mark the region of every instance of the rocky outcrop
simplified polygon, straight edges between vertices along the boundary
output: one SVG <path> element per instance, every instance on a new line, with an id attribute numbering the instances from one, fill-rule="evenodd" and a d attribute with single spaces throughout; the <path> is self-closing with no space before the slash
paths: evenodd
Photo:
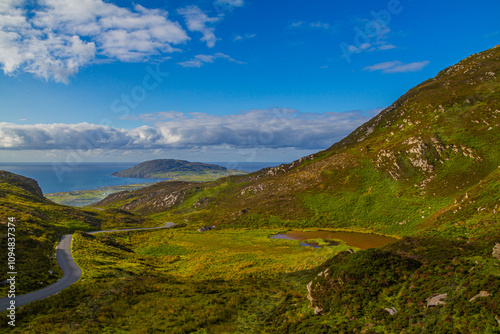
<path id="1" fill-rule="evenodd" d="M 486 291 L 480 291 L 480 293 L 470 299 L 469 302 L 471 302 L 478 298 L 482 298 L 490 296 L 490 294 Z"/>
<path id="2" fill-rule="evenodd" d="M 434 295 L 428 298 L 427 301 L 427 307 L 434 307 L 440 305 L 446 305 L 446 302 L 444 302 L 448 295 L 446 294 L 437 294 L 439 295 Z"/>
<path id="3" fill-rule="evenodd" d="M 308 293 L 307 298 L 310 302 L 310 306 L 314 311 L 315 315 L 323 315 L 323 309 L 319 304 L 317 300 L 313 297 L 313 291 L 316 283 L 316 279 L 313 279 L 312 281 L 308 283 L 306 287 L 307 287 Z M 321 272 L 317 275 L 320 277 L 328 277 L 330 273 L 328 268 L 322 272 Z"/>
<path id="4" fill-rule="evenodd" d="M 402 150 L 388 150 L 382 149 L 377 154 L 377 158 L 375 161 L 377 169 L 387 171 L 393 179 L 397 180 L 401 177 L 402 169 L 400 161 L 407 158 L 414 168 L 421 170 L 427 176 L 433 178 L 434 173 L 437 165 L 443 164 L 452 157 L 462 155 L 476 161 L 484 160 L 472 149 L 463 145 L 457 145 L 451 144 L 445 145 L 439 139 L 432 137 L 424 141 L 423 137 L 413 137 L 413 136 L 400 143 L 399 147 L 406 148 Z M 428 160 L 429 155 L 433 157 L 434 161 L 432 162 Z M 394 136 L 393 131 L 390 136 Z"/>
<path id="5" fill-rule="evenodd" d="M 198 229 L 198 232 L 203 232 L 215 229 L 217 227 L 214 225 L 212 226 L 202 227 Z"/>
<path id="6" fill-rule="evenodd" d="M 314 314 L 317 315 L 323 315 L 323 309 L 319 306 L 318 306 L 316 301 L 312 295 L 313 290 L 313 286 L 315 282 L 315 280 L 312 280 L 307 286 L 308 293 L 307 298 L 310 302 L 310 309 L 311 307 L 314 311 Z"/>
<path id="7" fill-rule="evenodd" d="M 133 200 L 129 203 L 122 206 L 120 208 L 131 211 L 137 210 L 138 211 L 141 209 L 139 208 L 147 205 L 152 212 L 157 212 L 171 208 L 177 204 L 182 202 L 186 194 L 185 190 L 180 190 L 167 193 L 163 196 L 157 193 L 152 195 Z"/>
<path id="8" fill-rule="evenodd" d="M 185 182 L 181 181 L 165 181 L 131 192 L 126 191 L 110 195 L 101 201 L 94 204 L 95 207 L 105 207 L 114 203 L 127 202 L 117 207 L 128 211 L 135 211 L 143 213 L 153 213 L 165 211 L 184 201 L 186 197 L 192 189 L 198 187 L 198 183 Z"/>
<path id="9" fill-rule="evenodd" d="M 492 256 L 497 259 L 500 260 L 500 245 L 498 242 L 493 249 Z"/>
<path id="10" fill-rule="evenodd" d="M 393 307 L 389 308 L 385 308 L 384 310 L 388 312 L 390 315 L 394 315 L 398 312 L 397 309 L 396 309 Z"/>
<path id="11" fill-rule="evenodd" d="M 285 173 L 300 165 L 301 164 L 306 161 L 313 160 L 315 157 L 314 153 L 313 155 L 306 156 L 292 162 L 293 163 L 286 164 L 282 164 L 278 166 L 265 169 L 263 170 L 265 171 L 264 175 L 269 176 L 274 176 Z"/>
<path id="12" fill-rule="evenodd" d="M 212 198 L 206 197 L 202 197 L 195 203 L 193 205 L 194 208 L 197 208 L 205 206 L 210 203 L 211 199 Z"/>
<path id="13" fill-rule="evenodd" d="M 241 196 L 245 196 L 247 193 L 251 194 L 255 194 L 262 191 L 266 188 L 265 184 L 257 184 L 255 185 L 249 186 L 243 189 L 242 189 L 240 194 Z"/>

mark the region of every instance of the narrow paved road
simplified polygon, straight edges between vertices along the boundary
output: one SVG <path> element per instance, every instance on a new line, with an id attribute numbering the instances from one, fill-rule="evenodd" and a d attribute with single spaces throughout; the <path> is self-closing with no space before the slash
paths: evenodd
<path id="1" fill-rule="evenodd" d="M 80 279 L 82 272 L 80 268 L 74 260 L 71 254 L 71 246 L 72 234 L 62 236 L 57 247 L 57 251 L 56 255 L 58 264 L 63 271 L 63 277 L 55 283 L 42 289 L 22 295 L 16 295 L 15 300 L 15 306 L 19 307 L 34 301 L 46 298 L 59 292 L 75 283 Z M 115 230 L 110 230 L 87 232 L 90 234 L 130 231 L 168 228 L 176 224 L 173 223 L 166 223 L 164 226 L 147 228 L 134 228 Z M 0 299 L 0 312 L 5 311 L 10 304 L 10 298 L 5 297 Z"/>

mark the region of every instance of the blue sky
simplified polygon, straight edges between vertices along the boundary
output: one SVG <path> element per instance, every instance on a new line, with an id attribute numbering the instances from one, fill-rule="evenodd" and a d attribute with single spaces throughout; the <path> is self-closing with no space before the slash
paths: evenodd
<path id="1" fill-rule="evenodd" d="M 291 161 L 325 148 L 342 138 L 414 86 L 469 55 L 500 44 L 500 4 L 497 0 L 459 1 L 394 0 L 280 1 L 235 0 L 159 1 L 44 0 L 40 1 L 2 0 L 0 9 L 0 161 L 139 161 L 156 158 L 178 158 L 200 161 Z"/>

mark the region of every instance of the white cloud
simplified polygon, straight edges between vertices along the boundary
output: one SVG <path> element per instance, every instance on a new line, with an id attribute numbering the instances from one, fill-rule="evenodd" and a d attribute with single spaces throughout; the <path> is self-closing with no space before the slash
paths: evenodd
<path id="1" fill-rule="evenodd" d="M 204 63 L 200 60 L 196 60 L 196 59 L 194 60 L 190 60 L 182 62 L 180 62 L 177 64 L 183 67 L 190 68 L 198 68 L 202 67 Z"/>
<path id="2" fill-rule="evenodd" d="M 186 61 L 177 63 L 181 66 L 184 67 L 198 68 L 202 67 L 205 63 L 212 63 L 217 59 L 225 59 L 225 60 L 239 64 L 245 64 L 245 63 L 234 59 L 227 55 L 222 53 L 216 53 L 213 55 L 203 55 L 205 54 L 196 55 L 193 59 Z"/>
<path id="3" fill-rule="evenodd" d="M 244 1 L 242 0 L 217 0 L 215 3 L 218 5 L 226 5 L 236 7 L 240 7 L 244 5 Z"/>
<path id="4" fill-rule="evenodd" d="M 70 76 L 74 75 L 82 67 L 94 61 L 104 59 L 126 61 L 144 61 L 153 56 L 163 57 L 162 54 L 177 51 L 172 45 L 183 43 L 190 39 L 187 34 L 177 22 L 169 21 L 167 11 L 156 9 L 149 9 L 136 4 L 132 10 L 99 0 L 39 0 L 34 7 L 24 0 L 3 0 L 0 4 L 0 65 L 5 74 L 14 75 L 19 71 L 29 72 L 41 78 L 58 82 L 68 82 Z"/>
<path id="5" fill-rule="evenodd" d="M 214 56 L 217 58 L 228 60 L 228 61 L 233 62 L 239 64 L 245 64 L 245 62 L 240 61 L 236 60 L 225 54 L 221 53 L 216 53 Z"/>
<path id="6" fill-rule="evenodd" d="M 372 46 L 372 44 L 368 43 L 364 43 L 357 47 L 355 45 L 351 45 L 348 47 L 348 51 L 352 53 L 357 53 L 365 50 L 369 50 Z"/>
<path id="7" fill-rule="evenodd" d="M 292 22 L 289 26 L 289 28 L 295 29 L 299 28 L 308 29 L 318 29 L 327 31 L 332 30 L 336 30 L 331 24 L 320 21 L 311 22 L 301 21 L 294 21 L 296 22 Z"/>
<path id="8" fill-rule="evenodd" d="M 369 43 L 363 43 L 358 46 L 354 45 L 348 45 L 347 50 L 350 53 L 373 52 L 374 51 L 383 51 L 397 48 L 395 45 L 387 43 L 386 41 L 378 41 L 373 44 Z"/>
<path id="9" fill-rule="evenodd" d="M 382 44 L 378 46 L 378 50 L 384 51 L 382 50 L 388 50 L 392 49 L 397 48 L 395 45 L 391 44 L 384 44 L 386 43 Z"/>
<path id="10" fill-rule="evenodd" d="M 200 54 L 195 56 L 195 59 L 199 60 L 203 62 L 209 63 L 213 63 L 213 62 L 216 57 L 212 55 L 206 55 Z"/>
<path id="11" fill-rule="evenodd" d="M 385 70 L 386 73 L 395 73 L 412 72 L 416 72 L 421 70 L 431 62 L 429 61 L 423 61 L 421 62 L 415 62 L 407 64 L 401 64 L 389 69 Z"/>
<path id="12" fill-rule="evenodd" d="M 386 70 L 392 68 L 401 64 L 401 62 L 399 61 L 392 61 L 390 62 L 386 62 L 380 63 L 370 66 L 365 67 L 364 70 L 373 71 L 382 70 Z"/>
<path id="13" fill-rule="evenodd" d="M 217 17 L 213 18 L 208 17 L 198 6 L 191 6 L 177 10 L 179 14 L 184 16 L 187 26 L 189 31 L 201 32 L 203 36 L 200 40 L 206 43 L 209 48 L 214 47 L 217 40 L 214 32 L 216 28 L 212 27 L 208 27 L 207 24 L 211 24 L 215 23 L 220 20 Z"/>
<path id="14" fill-rule="evenodd" d="M 303 26 L 305 22 L 303 21 L 297 21 L 293 22 L 290 26 L 292 28 L 297 28 Z"/>
<path id="15" fill-rule="evenodd" d="M 327 30 L 331 28 L 330 24 L 319 21 L 315 21 L 317 22 L 312 22 L 308 25 L 312 28 L 323 29 Z"/>
<path id="16" fill-rule="evenodd" d="M 244 35 L 236 35 L 233 40 L 234 41 L 239 41 L 247 39 L 250 39 L 256 37 L 256 34 L 246 34 Z"/>
<path id="17" fill-rule="evenodd" d="M 202 113 L 189 113 L 169 112 L 148 114 L 136 117 L 155 124 L 151 126 L 143 126 L 133 129 L 120 129 L 107 126 L 84 123 L 74 124 L 49 124 L 19 125 L 11 123 L 0 123 L 0 150 L 123 150 L 180 149 L 225 147 L 236 148 L 262 148 L 325 149 L 370 118 L 370 113 L 349 112 L 343 113 L 326 113 L 320 114 L 304 113 L 291 109 L 276 109 L 255 109 L 240 114 L 219 116 Z"/>
<path id="18" fill-rule="evenodd" d="M 365 28 L 372 31 L 372 33 L 368 34 L 363 31 L 358 27 L 355 29 L 356 33 L 355 42 L 354 44 L 341 43 L 341 48 L 350 54 L 365 52 L 382 51 L 398 48 L 396 46 L 387 42 L 387 38 L 391 30 L 386 25 L 382 25 L 375 21 L 370 21 Z"/>
<path id="19" fill-rule="evenodd" d="M 364 70 L 371 71 L 369 72 L 376 71 L 381 71 L 384 73 L 397 73 L 416 72 L 421 70 L 431 62 L 427 61 L 415 62 L 405 64 L 400 61 L 392 61 L 390 62 L 385 62 L 365 67 Z"/>

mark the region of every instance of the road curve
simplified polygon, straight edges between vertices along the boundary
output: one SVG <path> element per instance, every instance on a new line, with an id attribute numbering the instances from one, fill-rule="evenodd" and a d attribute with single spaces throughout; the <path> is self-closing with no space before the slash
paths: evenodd
<path id="1" fill-rule="evenodd" d="M 56 256 L 58 264 L 63 271 L 63 277 L 55 283 L 42 289 L 22 295 L 16 295 L 15 299 L 15 306 L 18 307 L 22 306 L 34 301 L 46 298 L 59 292 L 77 282 L 83 274 L 80 268 L 74 260 L 71 254 L 71 246 L 72 234 L 68 234 L 62 236 L 57 247 L 57 251 Z M 114 230 L 108 230 L 88 232 L 86 233 L 90 234 L 105 233 L 130 231 L 169 228 L 174 225 L 174 223 L 167 223 L 161 227 L 139 228 L 133 228 Z M 0 299 L 0 312 L 6 311 L 10 304 L 11 299 L 6 297 Z"/>

